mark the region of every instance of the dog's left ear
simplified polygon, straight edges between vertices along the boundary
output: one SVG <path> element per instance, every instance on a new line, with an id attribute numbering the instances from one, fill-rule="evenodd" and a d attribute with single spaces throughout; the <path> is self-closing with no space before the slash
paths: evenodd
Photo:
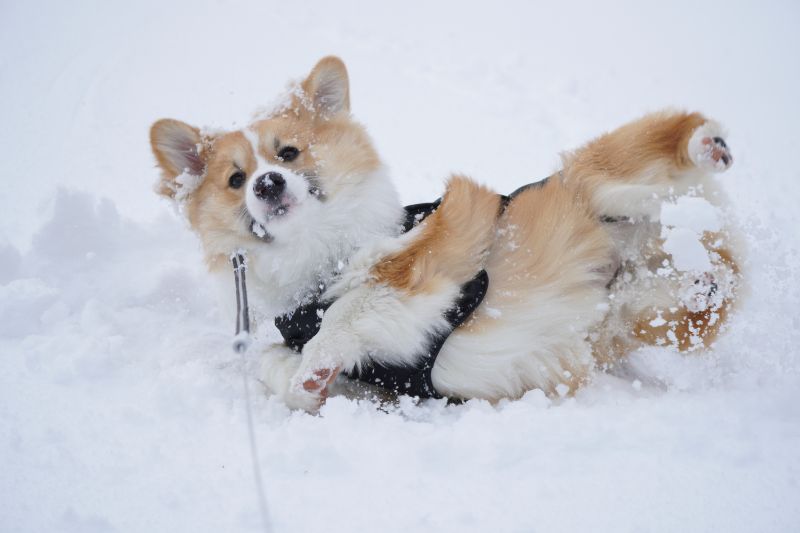
<path id="1" fill-rule="evenodd" d="M 318 62 L 302 85 L 305 94 L 311 98 L 315 110 L 324 118 L 330 118 L 341 113 L 349 113 L 350 109 L 349 92 L 349 83 L 347 71 L 344 62 L 336 56 L 326 56 Z"/>

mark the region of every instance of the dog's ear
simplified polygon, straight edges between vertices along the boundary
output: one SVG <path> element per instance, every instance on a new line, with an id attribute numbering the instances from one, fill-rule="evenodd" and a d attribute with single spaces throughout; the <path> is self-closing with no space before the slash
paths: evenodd
<path id="1" fill-rule="evenodd" d="M 318 62 L 302 85 L 304 91 L 311 99 L 315 110 L 324 118 L 330 118 L 340 113 L 349 113 L 350 109 L 349 92 L 349 82 L 346 67 L 342 60 L 334 56 L 328 56 L 323 58 Z"/>
<path id="2" fill-rule="evenodd" d="M 163 172 L 161 181 L 156 188 L 160 194 L 172 197 L 177 189 L 175 178 L 185 173 L 200 177 L 204 173 L 206 161 L 203 148 L 204 142 L 199 130 L 183 122 L 171 119 L 161 119 L 153 124 L 150 131 L 150 141 L 153 152 Z"/>

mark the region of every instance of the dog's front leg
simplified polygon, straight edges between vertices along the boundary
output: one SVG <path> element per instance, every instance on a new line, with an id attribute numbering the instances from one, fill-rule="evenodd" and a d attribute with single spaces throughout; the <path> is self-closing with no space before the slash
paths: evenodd
<path id="1" fill-rule="evenodd" d="M 325 399 L 328 386 L 342 370 L 349 370 L 366 363 L 368 359 L 387 364 L 413 364 L 426 346 L 432 333 L 450 328 L 443 314 L 458 296 L 459 288 L 453 282 L 437 283 L 435 290 L 413 294 L 381 284 L 366 284 L 344 294 L 328 310 L 323 317 L 320 331 L 304 346 L 301 363 L 289 381 L 289 389 L 283 397 L 289 407 L 315 411 Z"/>
<path id="2" fill-rule="evenodd" d="M 317 411 L 327 396 L 327 388 L 335 379 L 343 367 L 351 367 L 358 364 L 361 356 L 366 354 L 356 324 L 366 311 L 363 299 L 347 295 L 333 304 L 324 315 L 319 332 L 304 346 L 301 358 L 296 355 L 297 365 L 287 381 L 287 388 L 281 395 L 290 408 L 301 409 L 311 412 Z"/>
<path id="3" fill-rule="evenodd" d="M 338 334 L 329 334 L 323 327 L 318 334 L 304 346 L 302 358 L 296 370 L 288 380 L 288 388 L 282 396 L 288 407 L 295 409 L 302 409 L 309 412 L 314 412 L 318 410 L 327 398 L 328 387 L 336 378 L 343 367 L 345 361 L 361 351 L 359 343 L 355 342 L 352 332 L 343 331 Z"/>
<path id="4" fill-rule="evenodd" d="M 311 412 L 316 411 L 325 397 L 327 385 L 334 380 L 339 371 L 329 371 L 324 368 L 310 374 L 314 377 L 299 390 L 295 391 L 293 387 L 295 375 L 299 372 L 303 359 L 296 351 L 284 344 L 273 344 L 267 350 L 264 355 L 261 368 L 261 380 L 268 391 L 282 399 L 290 408 L 301 409 Z"/>
<path id="5" fill-rule="evenodd" d="M 364 285 L 344 295 L 334 302 L 324 314 L 319 331 L 303 348 L 302 357 L 297 369 L 289 380 L 288 389 L 283 397 L 289 407 L 303 409 L 310 412 L 318 410 L 327 396 L 327 388 L 343 368 L 353 368 L 368 356 L 368 348 L 371 328 L 368 323 L 374 320 L 379 322 L 383 319 L 376 312 L 376 306 L 380 308 L 388 296 L 373 285 Z M 371 314 L 372 320 L 368 319 Z"/>

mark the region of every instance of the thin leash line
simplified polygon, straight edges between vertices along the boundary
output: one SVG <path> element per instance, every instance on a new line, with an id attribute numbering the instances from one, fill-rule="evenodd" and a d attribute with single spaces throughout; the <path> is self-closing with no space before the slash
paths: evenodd
<path id="1" fill-rule="evenodd" d="M 260 463 L 257 452 L 257 442 L 254 427 L 249 387 L 245 367 L 245 350 L 240 350 L 242 366 L 242 379 L 245 393 L 246 409 L 246 416 L 248 429 L 250 452 L 254 478 L 258 494 L 258 500 L 260 513 L 264 531 L 268 533 L 272 532 L 267 504 L 266 497 L 261 471 Z"/>
<path id="2" fill-rule="evenodd" d="M 237 309 L 236 334 L 233 345 L 233 350 L 240 355 L 241 363 L 241 373 L 245 397 L 246 416 L 252 469 L 257 492 L 259 508 L 263 530 L 267 533 L 271 533 L 272 529 L 269 514 L 259 458 L 257 452 L 257 442 L 253 419 L 252 406 L 246 369 L 246 361 L 245 354 L 249 345 L 249 314 L 247 298 L 245 273 L 246 267 L 244 256 L 240 253 L 236 253 L 231 256 L 235 277 Z"/>

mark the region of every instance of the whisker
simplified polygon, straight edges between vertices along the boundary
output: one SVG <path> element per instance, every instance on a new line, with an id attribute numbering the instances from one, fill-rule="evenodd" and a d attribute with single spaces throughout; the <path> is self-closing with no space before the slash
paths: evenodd
<path id="1" fill-rule="evenodd" d="M 238 210 L 237 219 L 241 223 L 249 228 L 249 226 L 252 222 L 252 217 L 247 210 L 246 205 L 241 205 Z"/>

